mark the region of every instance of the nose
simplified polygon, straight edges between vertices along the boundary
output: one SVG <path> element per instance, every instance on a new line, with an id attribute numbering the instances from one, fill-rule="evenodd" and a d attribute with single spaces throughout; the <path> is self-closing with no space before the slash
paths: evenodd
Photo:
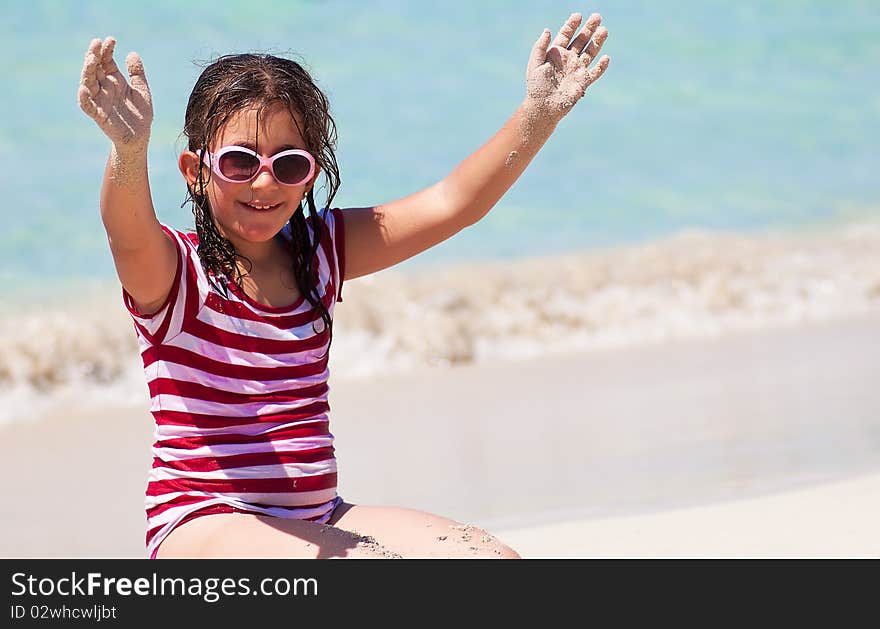
<path id="1" fill-rule="evenodd" d="M 273 174 L 269 166 L 265 165 L 259 169 L 251 183 L 251 187 L 263 187 L 275 185 L 278 183 Z"/>

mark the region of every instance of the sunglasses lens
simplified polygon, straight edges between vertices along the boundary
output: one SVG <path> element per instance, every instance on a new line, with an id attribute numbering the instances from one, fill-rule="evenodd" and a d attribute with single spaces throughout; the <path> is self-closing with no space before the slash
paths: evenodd
<path id="1" fill-rule="evenodd" d="M 242 151 L 230 151 L 225 153 L 220 157 L 218 165 L 220 172 L 229 179 L 235 181 L 247 181 L 255 174 L 259 167 L 259 162 L 257 158 L 249 154 Z"/>
<path id="2" fill-rule="evenodd" d="M 276 178 L 281 182 L 289 185 L 293 185 L 303 183 L 308 176 L 311 166 L 310 162 L 305 156 L 294 154 L 280 157 L 274 161 L 273 167 Z"/>

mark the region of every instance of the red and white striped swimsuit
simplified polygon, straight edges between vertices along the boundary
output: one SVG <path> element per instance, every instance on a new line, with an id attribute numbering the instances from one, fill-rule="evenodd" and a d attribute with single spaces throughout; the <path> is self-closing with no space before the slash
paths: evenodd
<path id="1" fill-rule="evenodd" d="M 133 317 L 151 398 L 151 411 L 156 421 L 153 465 L 146 488 L 147 552 L 153 558 L 160 544 L 175 527 L 202 515 L 238 512 L 326 522 L 339 502 L 333 436 L 329 431 L 327 331 L 317 310 L 301 297 L 296 303 L 282 309 L 261 305 L 224 278 L 229 290 L 225 296 L 210 286 L 197 254 L 197 237 L 163 226 L 178 246 L 178 266 L 171 292 L 159 312 L 146 316 L 138 313 L 130 296 L 123 290 L 124 303 Z M 322 212 L 320 245 L 316 253 L 320 296 L 331 315 L 341 293 L 344 270 L 344 226 L 340 209 Z M 309 221 L 310 238 L 314 239 L 314 225 Z"/>

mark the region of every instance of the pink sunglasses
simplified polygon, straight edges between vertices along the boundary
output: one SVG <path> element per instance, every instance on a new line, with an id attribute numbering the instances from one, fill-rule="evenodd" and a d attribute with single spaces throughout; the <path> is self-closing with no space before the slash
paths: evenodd
<path id="1" fill-rule="evenodd" d="M 268 167 L 275 179 L 281 184 L 290 186 L 301 185 L 311 178 L 315 170 L 315 161 L 311 154 L 301 149 L 293 149 L 282 151 L 270 157 L 265 158 L 253 151 L 244 147 L 232 145 L 224 147 L 213 153 L 201 150 L 197 152 L 203 161 L 219 178 L 231 183 L 242 183 L 252 181 L 263 167 Z"/>

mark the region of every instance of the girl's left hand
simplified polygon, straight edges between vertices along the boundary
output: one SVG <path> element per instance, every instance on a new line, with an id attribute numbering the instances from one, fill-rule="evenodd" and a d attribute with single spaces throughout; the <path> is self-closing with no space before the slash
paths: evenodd
<path id="1" fill-rule="evenodd" d="M 587 20 L 582 31 L 575 36 L 582 19 L 581 13 L 573 13 L 561 28 L 549 48 L 551 32 L 546 29 L 534 45 L 527 67 L 527 107 L 537 114 L 549 117 L 557 121 L 562 119 L 579 99 L 583 97 L 588 87 L 599 79 L 608 67 L 610 60 L 606 54 L 591 67 L 608 35 L 608 29 L 600 27 L 601 15 L 593 13 Z"/>

